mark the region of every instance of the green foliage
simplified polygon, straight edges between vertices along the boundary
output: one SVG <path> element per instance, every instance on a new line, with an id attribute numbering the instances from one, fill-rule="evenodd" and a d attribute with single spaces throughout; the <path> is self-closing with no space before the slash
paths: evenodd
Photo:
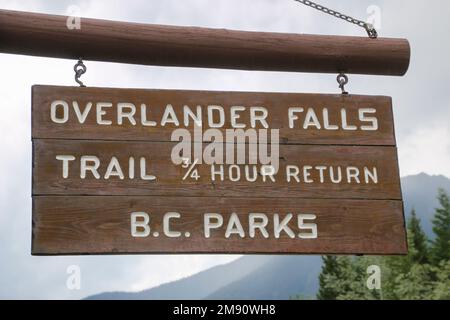
<path id="1" fill-rule="evenodd" d="M 434 288 L 433 293 L 430 299 L 439 300 L 450 300 L 450 261 L 441 262 L 439 266 L 434 268 L 437 276 L 436 283 L 438 284 Z"/>
<path id="2" fill-rule="evenodd" d="M 433 225 L 433 231 L 437 237 L 431 242 L 431 255 L 432 261 L 435 265 L 439 265 L 441 261 L 446 261 L 450 260 L 450 200 L 448 196 L 442 188 L 439 192 L 438 199 L 441 207 L 436 209 L 436 213 L 432 221 Z"/>
<path id="3" fill-rule="evenodd" d="M 323 262 L 322 266 L 322 270 L 319 278 L 319 282 L 320 286 L 317 298 L 320 300 L 335 300 L 338 294 L 338 288 L 336 288 L 334 284 L 336 280 L 340 277 L 339 273 L 340 273 L 339 263 L 338 265 L 337 257 L 333 256 L 326 256 L 322 258 Z"/>
<path id="4" fill-rule="evenodd" d="M 404 300 L 419 300 L 430 299 L 430 294 L 433 290 L 435 284 L 433 280 L 432 270 L 430 265 L 426 264 L 423 265 L 419 264 L 413 264 L 409 272 L 403 274 L 399 274 L 391 280 L 393 281 L 391 296 Z"/>
<path id="5" fill-rule="evenodd" d="M 291 300 L 303 300 L 301 301 L 315 300 L 315 297 L 314 296 L 299 294 L 292 296 L 288 299 Z"/>
<path id="6" fill-rule="evenodd" d="M 438 198 L 440 203 L 440 208 L 437 208 L 433 220 L 433 230 L 436 236 L 434 240 L 429 241 L 422 228 L 415 212 L 413 211 L 407 225 L 408 242 L 409 252 L 407 256 L 400 257 L 396 256 L 388 257 L 324 257 L 322 271 L 319 277 L 320 287 L 317 297 L 320 300 L 369 300 L 378 299 L 401 300 L 450 300 L 450 198 L 443 190 L 439 190 Z M 366 284 L 368 277 L 367 268 L 372 265 L 381 267 L 381 290 L 369 289 Z M 430 248 L 427 243 L 431 243 Z"/>
<path id="7" fill-rule="evenodd" d="M 376 290 L 367 290 L 367 277 L 368 279 L 367 268 L 371 265 L 376 264 L 377 262 L 375 257 L 358 257 L 350 258 L 346 257 L 345 260 L 343 277 L 341 278 L 339 282 L 345 290 L 343 290 L 337 295 L 337 300 L 379 300 L 381 297 L 381 293 Z"/>
<path id="8" fill-rule="evenodd" d="M 411 214 L 411 217 L 408 223 L 409 239 L 409 246 L 413 249 L 410 253 L 409 256 L 413 263 L 425 264 L 429 262 L 429 252 L 427 244 L 428 240 L 425 234 L 420 225 L 420 220 L 417 216 L 414 209 Z"/>

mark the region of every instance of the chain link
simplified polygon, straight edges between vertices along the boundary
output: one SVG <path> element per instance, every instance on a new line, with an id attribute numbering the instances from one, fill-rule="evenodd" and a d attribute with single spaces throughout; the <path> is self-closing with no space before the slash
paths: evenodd
<path id="1" fill-rule="evenodd" d="M 293 0 L 315 9 L 322 12 L 356 25 L 365 29 L 368 34 L 369 38 L 375 39 L 378 37 L 378 33 L 372 24 L 362 21 L 341 13 L 323 6 L 314 2 L 306 0 Z"/>
<path id="2" fill-rule="evenodd" d="M 86 87 L 80 79 L 81 76 L 86 73 L 87 69 L 82 60 L 82 58 L 79 58 L 78 62 L 76 63 L 74 67 L 75 75 L 75 80 L 80 86 L 81 87 Z"/>
<path id="3" fill-rule="evenodd" d="M 345 85 L 348 84 L 349 78 L 348 80 L 348 76 L 343 73 L 340 73 L 337 77 L 337 81 L 342 92 L 342 94 L 347 95 L 348 93 L 345 89 Z"/>

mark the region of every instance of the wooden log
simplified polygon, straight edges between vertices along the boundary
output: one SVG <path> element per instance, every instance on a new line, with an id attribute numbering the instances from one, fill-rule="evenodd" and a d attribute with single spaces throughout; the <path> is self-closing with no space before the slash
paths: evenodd
<path id="1" fill-rule="evenodd" d="M 331 36 L 258 32 L 230 31 L 232 30 L 140 24 L 81 18 L 81 29 L 70 30 L 67 26 L 67 17 L 63 16 L 0 10 L 0 52 L 5 53 L 72 59 L 83 58 L 87 60 L 165 66 L 219 68 L 249 70 L 331 73 L 343 72 L 353 74 L 392 75 L 404 75 L 409 67 L 410 55 L 410 47 L 407 40 L 386 38 L 370 39 L 366 37 Z"/>

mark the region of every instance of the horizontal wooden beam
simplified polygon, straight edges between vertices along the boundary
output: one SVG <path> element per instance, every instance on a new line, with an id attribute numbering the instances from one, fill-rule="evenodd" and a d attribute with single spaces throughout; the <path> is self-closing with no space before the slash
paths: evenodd
<path id="1" fill-rule="evenodd" d="M 164 66 L 219 68 L 230 69 L 326 73 L 338 73 L 384 75 L 404 75 L 409 67 L 410 55 L 410 47 L 407 40 L 400 39 L 335 36 L 236 31 L 191 27 L 166 26 L 119 22 L 81 18 L 80 29 L 68 29 L 67 24 L 68 18 L 63 16 L 0 10 L 0 52 L 5 53 L 72 59 L 82 58 L 86 60 Z"/>

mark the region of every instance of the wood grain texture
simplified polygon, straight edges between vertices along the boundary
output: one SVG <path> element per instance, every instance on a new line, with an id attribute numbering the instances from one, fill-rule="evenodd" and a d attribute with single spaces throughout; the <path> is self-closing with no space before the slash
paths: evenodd
<path id="1" fill-rule="evenodd" d="M 319 146 L 307 145 L 280 145 L 280 169 L 273 182 L 269 180 L 263 181 L 261 175 L 255 183 L 244 180 L 244 169 L 242 169 L 241 181 L 233 182 L 228 179 L 212 181 L 210 165 L 202 164 L 198 166 L 200 177 L 198 181 L 192 179 L 182 180 L 186 170 L 172 163 L 171 158 L 171 151 L 175 143 L 163 142 L 129 142 L 62 140 L 37 140 L 33 141 L 33 195 L 131 195 L 196 196 L 251 197 L 268 197 L 275 198 L 282 197 L 358 199 L 401 199 L 400 182 L 397 164 L 396 148 L 392 147 Z M 311 170 L 311 178 L 315 183 L 305 183 L 303 176 L 304 165 L 314 166 L 333 166 L 337 178 L 337 167 L 342 166 L 342 183 L 335 184 L 325 175 L 324 183 L 320 183 L 320 171 Z M 362 173 L 364 167 L 377 168 L 378 183 L 357 183 L 353 180 L 350 184 L 344 173 L 347 166 L 358 167 Z M 157 176 L 157 181 L 146 181 L 139 179 L 139 167 L 135 168 L 135 179 L 128 179 L 128 162 L 129 156 L 139 160 L 141 156 L 146 158 L 146 172 Z M 83 154 L 100 158 L 99 180 L 89 173 L 84 180 L 80 178 L 80 158 Z M 108 164 L 113 156 L 118 159 L 125 177 L 122 181 L 119 177 L 104 178 Z M 77 159 L 70 162 L 68 179 L 62 179 L 62 162 L 55 159 L 57 155 L 72 155 Z M 300 167 L 299 182 L 292 180 L 288 183 L 285 175 L 287 165 L 294 165 Z M 229 166 L 225 166 L 225 172 L 228 172 Z"/>
<path id="2" fill-rule="evenodd" d="M 87 60 L 128 63 L 147 65 L 218 68 L 253 70 L 336 73 L 342 72 L 360 74 L 389 75 L 404 75 L 409 67 L 410 55 L 409 41 L 402 39 L 332 36 L 239 31 L 216 29 L 154 25 L 110 21 L 81 18 L 81 30 L 68 30 L 67 25 L 67 17 L 35 13 L 0 10 L 0 52 L 60 58 L 75 59 L 82 57 Z"/>
<path id="3" fill-rule="evenodd" d="M 207 106 L 212 105 L 224 106 L 227 121 L 221 131 L 232 128 L 230 121 L 230 107 L 235 106 L 243 106 L 247 108 L 246 112 L 241 112 L 239 122 L 245 124 L 250 128 L 250 108 L 257 106 L 266 108 L 268 112 L 267 122 L 270 129 L 280 129 L 280 144 L 333 144 L 356 145 L 395 145 L 395 141 L 391 98 L 382 96 L 333 95 L 317 94 L 199 91 L 167 90 L 153 90 L 38 86 L 34 86 L 32 91 L 33 119 L 32 134 L 33 138 L 82 139 L 156 141 L 171 141 L 171 134 L 175 128 L 186 128 L 183 123 L 183 109 L 185 105 L 195 112 L 198 105 L 202 107 L 203 130 L 209 129 L 207 118 Z M 341 108 L 346 108 L 346 120 L 349 125 L 355 125 L 359 128 L 368 124 L 359 120 L 358 110 L 362 108 L 374 108 L 377 113 L 369 115 L 378 119 L 378 130 L 374 131 L 355 130 L 355 131 L 343 130 Z M 172 104 L 180 124 L 178 127 L 170 123 L 165 126 L 148 127 L 141 125 L 140 104 L 146 104 L 146 120 L 160 121 L 167 105 Z M 50 117 L 50 112 L 52 101 L 65 100 L 69 105 L 69 120 L 63 124 L 54 123 Z M 129 102 L 136 106 L 137 111 L 134 117 L 137 125 L 133 125 L 125 119 L 122 125 L 117 124 L 117 103 Z M 105 120 L 111 121 L 112 125 L 99 125 L 97 122 L 95 106 L 97 102 L 111 102 L 113 107 L 107 109 Z M 302 128 L 308 108 L 313 108 L 322 126 L 320 130 L 314 127 Z M 80 123 L 72 106 L 72 101 L 77 101 L 82 112 L 90 101 L 93 104 L 84 123 Z M 305 112 L 296 114 L 299 119 L 295 121 L 295 128 L 289 128 L 289 108 L 304 107 Z M 338 126 L 339 130 L 324 130 L 324 107 L 328 110 L 329 124 Z M 192 133 L 194 125 L 192 119 L 187 127 Z M 259 121 L 256 129 L 263 129 Z"/>
<path id="4" fill-rule="evenodd" d="M 223 253 L 336 254 L 406 254 L 406 244 L 401 201 L 373 201 L 343 200 L 239 198 L 231 200 L 226 198 L 218 198 L 164 197 L 34 197 L 33 236 L 33 255 L 101 254 L 178 253 Z M 271 230 L 273 224 L 269 222 L 268 228 L 270 236 L 266 239 L 257 232 L 255 238 L 248 237 L 248 214 L 253 212 L 266 213 L 271 222 L 272 214 L 278 213 L 282 219 L 288 213 L 298 214 L 311 213 L 317 215 L 318 239 L 293 239 L 282 233 L 280 239 L 275 239 Z M 130 213 L 141 210 L 150 214 L 150 228 L 160 233 L 160 237 L 134 238 L 130 236 Z M 203 213 L 218 213 L 223 215 L 225 223 L 224 227 L 212 231 L 211 238 L 205 239 L 203 227 Z M 163 235 L 162 218 L 165 213 L 174 211 L 181 214 L 181 218 L 172 221 L 171 229 L 183 233 L 190 232 L 190 237 L 169 238 Z M 236 234 L 227 239 L 224 235 L 227 222 L 231 213 L 237 213 L 246 233 L 245 239 Z M 288 224 L 293 230 L 297 230 L 295 220 Z"/>
<path id="5" fill-rule="evenodd" d="M 251 253 L 300 254 L 405 254 L 407 250 L 397 154 L 393 125 L 392 104 L 390 97 L 303 94 L 114 89 L 35 86 L 33 90 L 32 128 L 33 148 L 33 230 L 32 255 L 134 254 L 155 253 Z M 253 165 L 247 164 L 249 175 L 257 181 L 248 181 L 245 176 L 245 165 L 238 166 L 242 178 L 232 181 L 228 165 L 223 165 L 225 180 L 211 178 L 211 165 L 198 164 L 199 181 L 189 178 L 183 180 L 187 170 L 171 161 L 172 148 L 178 143 L 169 141 L 175 125 L 145 127 L 128 123 L 118 125 L 116 105 L 121 102 L 132 103 L 138 107 L 145 102 L 149 109 L 148 120 L 159 121 L 167 104 L 172 104 L 178 116 L 185 104 L 193 109 L 197 106 L 222 105 L 227 113 L 236 105 L 245 107 L 262 106 L 269 110 L 269 129 L 280 129 L 279 171 L 274 177 L 275 181 L 253 173 Z M 288 129 L 288 107 L 313 108 L 320 122 L 324 122 L 322 108 L 328 108 L 331 124 L 339 124 L 339 111 L 344 107 L 347 112 L 347 123 L 359 126 L 358 108 L 375 108 L 379 126 L 378 131 L 303 129 L 301 115 L 297 128 Z M 94 109 L 81 124 L 71 108 L 68 122 L 60 124 L 50 121 L 50 104 L 56 100 L 78 101 L 82 113 L 87 103 L 108 102 L 112 104 L 104 118 L 112 121 L 112 125 L 98 125 Z M 289 225 L 295 233 L 299 232 L 295 214 L 314 214 L 318 229 L 318 239 L 291 238 L 285 232 L 277 239 L 274 234 L 276 213 L 282 219 L 291 212 L 294 216 Z M 134 238 L 131 233 L 131 212 L 145 212 L 150 215 L 152 232 L 148 238 Z M 264 238 L 259 232 L 252 238 L 249 234 L 251 213 L 264 213 L 268 219 L 269 238 Z M 205 238 L 204 213 L 218 213 L 224 217 L 224 226 L 213 232 L 212 238 Z M 85 178 L 80 177 L 82 156 L 96 156 L 100 162 L 97 179 L 89 171 Z M 233 212 L 238 215 L 246 236 L 225 237 L 225 229 Z M 170 238 L 164 233 L 163 218 L 167 212 L 179 212 L 182 218 L 173 220 L 171 228 L 182 233 L 180 237 Z M 114 156 L 117 160 L 125 177 L 105 177 L 109 163 Z M 145 157 L 146 174 L 156 175 L 156 181 L 142 180 L 140 176 L 140 157 Z M 61 155 L 71 155 L 68 176 L 63 178 L 62 162 L 55 157 Z M 287 166 L 297 166 L 299 181 L 287 179 Z M 359 170 L 359 180 L 349 179 L 345 170 L 349 167 Z M 377 181 L 367 180 L 364 174 L 365 167 L 371 172 L 376 168 Z M 330 167 L 336 175 L 341 169 L 341 181 L 331 182 Z M 134 177 L 129 177 L 129 157 L 134 157 Z M 250 125 L 249 113 L 242 113 L 239 121 Z M 228 114 L 221 132 L 232 127 Z M 252 145 L 240 144 L 246 147 L 247 162 Z M 302 170 L 308 165 L 309 177 Z M 135 117 L 138 124 L 141 120 L 138 112 Z M 207 122 L 204 111 L 202 121 Z M 317 167 L 326 167 L 320 172 Z M 216 172 L 221 165 L 215 165 Z"/>

